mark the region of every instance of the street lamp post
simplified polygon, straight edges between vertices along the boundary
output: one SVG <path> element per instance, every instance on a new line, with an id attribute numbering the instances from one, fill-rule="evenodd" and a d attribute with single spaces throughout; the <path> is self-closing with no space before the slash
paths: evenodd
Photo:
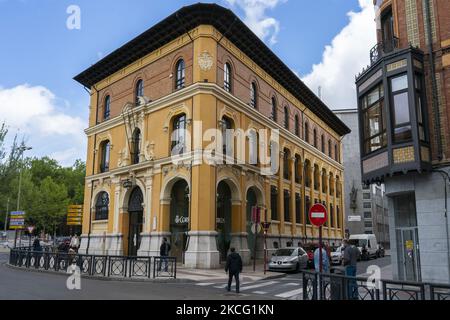
<path id="1" fill-rule="evenodd" d="M 21 186 L 22 176 L 22 167 L 20 168 L 19 177 L 19 183 L 17 201 L 17 211 L 19 211 L 20 207 Z M 28 151 L 33 149 L 31 147 L 21 146 L 18 150 L 22 152 L 21 157 L 21 161 L 23 166 L 24 155 L 24 151 Z M 19 248 L 21 245 L 21 230 L 19 230 Z M 16 230 L 14 247 L 16 247 L 17 235 L 17 228 Z"/>

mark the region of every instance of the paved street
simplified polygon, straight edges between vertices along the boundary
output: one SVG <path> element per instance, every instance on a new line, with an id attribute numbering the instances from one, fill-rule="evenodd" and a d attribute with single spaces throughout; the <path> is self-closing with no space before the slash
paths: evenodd
<path id="1" fill-rule="evenodd" d="M 253 281 L 246 278 L 241 285 L 241 294 L 228 293 L 225 289 L 226 284 L 222 281 L 218 282 L 212 281 L 201 281 L 190 283 L 168 283 L 113 281 L 107 281 L 82 278 L 82 291 L 71 291 L 66 288 L 66 275 L 30 272 L 12 269 L 5 266 L 8 256 L 7 254 L 0 254 L 0 299 L 78 299 L 87 300 L 104 299 L 108 300 L 123 299 L 138 300 L 142 299 L 161 300 L 236 300 L 255 299 L 259 300 L 278 299 L 301 299 L 302 291 L 301 274 L 288 274 L 283 278 Z M 368 266 L 376 264 L 382 268 L 390 265 L 390 257 L 361 262 L 358 268 L 359 274 L 364 273 Z"/>

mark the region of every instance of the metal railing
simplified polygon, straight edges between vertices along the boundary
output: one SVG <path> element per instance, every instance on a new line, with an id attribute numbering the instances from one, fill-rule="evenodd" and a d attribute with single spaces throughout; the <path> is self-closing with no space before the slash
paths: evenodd
<path id="1" fill-rule="evenodd" d="M 34 269 L 67 273 L 69 266 L 77 266 L 80 270 L 81 275 L 97 276 L 115 278 L 136 278 L 144 279 L 171 278 L 176 279 L 177 268 L 176 264 L 177 262 L 175 257 L 138 257 L 118 256 L 96 255 L 88 255 L 72 253 L 66 253 L 46 251 L 32 251 L 31 248 L 10 249 L 9 264 L 13 266 Z"/>
<path id="2" fill-rule="evenodd" d="M 379 279 L 376 284 L 365 277 L 351 277 L 340 274 L 326 273 L 319 273 L 312 271 L 302 271 L 303 289 L 303 300 L 403 300 L 411 300 L 415 301 L 420 300 L 450 300 L 450 285 L 444 284 L 425 283 L 405 281 L 385 280 Z"/>
<path id="3" fill-rule="evenodd" d="M 390 40 L 377 43 L 370 51 L 370 58 L 371 64 L 375 63 L 376 62 L 382 57 L 386 54 L 387 54 L 399 48 L 399 38 L 393 36 Z"/>

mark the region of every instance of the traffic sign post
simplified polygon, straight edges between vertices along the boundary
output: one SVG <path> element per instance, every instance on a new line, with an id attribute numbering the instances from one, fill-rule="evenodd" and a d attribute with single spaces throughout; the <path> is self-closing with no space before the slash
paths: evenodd
<path id="1" fill-rule="evenodd" d="M 309 217 L 312 224 L 318 227 L 319 227 L 319 270 L 321 274 L 323 270 L 322 249 L 322 227 L 326 222 L 328 218 L 327 208 L 323 205 L 318 203 L 319 204 L 315 204 L 310 210 L 309 213 Z"/>
<path id="2" fill-rule="evenodd" d="M 262 222 L 261 225 L 264 231 L 264 274 L 266 274 L 267 270 L 267 234 L 271 224 L 270 222 Z M 266 219 L 267 221 L 267 217 L 266 215 Z"/>
<path id="3" fill-rule="evenodd" d="M 255 235 L 254 247 L 253 256 L 253 270 L 255 273 L 256 269 L 256 259 L 257 241 L 261 219 L 261 212 L 263 209 L 259 207 L 255 206 L 253 207 L 252 208 L 252 225 L 253 223 L 252 230 L 254 227 Z"/>
<path id="4" fill-rule="evenodd" d="M 16 248 L 17 244 L 17 235 L 18 235 L 17 231 L 20 230 L 24 229 L 25 223 L 25 212 L 21 211 L 10 212 L 10 220 L 9 227 L 11 230 L 15 230 L 14 248 Z M 19 242 L 20 244 L 20 240 L 19 238 Z"/>

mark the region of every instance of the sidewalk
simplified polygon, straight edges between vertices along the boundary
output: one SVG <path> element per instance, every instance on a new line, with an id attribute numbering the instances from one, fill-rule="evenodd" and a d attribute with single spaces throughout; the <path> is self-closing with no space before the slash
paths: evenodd
<path id="1" fill-rule="evenodd" d="M 228 276 L 223 267 L 219 269 L 192 269 L 181 266 L 177 266 L 177 279 L 182 279 L 194 281 L 199 282 L 215 282 L 228 281 Z M 255 281 L 279 278 L 286 276 L 286 273 L 271 272 L 267 271 L 264 275 L 264 264 L 260 262 L 256 264 L 256 272 L 253 271 L 253 265 L 247 265 L 243 267 L 243 271 L 240 275 L 241 281 L 247 281 L 251 282 Z"/>

